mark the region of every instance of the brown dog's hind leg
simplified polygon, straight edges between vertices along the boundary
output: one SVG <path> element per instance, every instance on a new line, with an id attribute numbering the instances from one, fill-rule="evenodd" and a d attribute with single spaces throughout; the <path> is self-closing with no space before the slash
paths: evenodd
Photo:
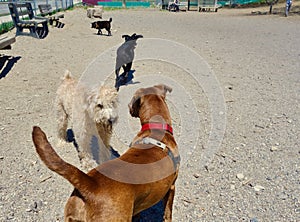
<path id="1" fill-rule="evenodd" d="M 86 213 L 85 212 L 85 204 L 82 198 L 80 193 L 75 189 L 72 194 L 67 203 L 65 207 L 64 214 L 65 222 L 85 222 Z"/>
<path id="2" fill-rule="evenodd" d="M 164 206 L 164 222 L 171 222 L 172 220 L 172 209 L 173 201 L 175 193 L 175 185 L 173 184 L 165 196 L 163 200 Z"/>

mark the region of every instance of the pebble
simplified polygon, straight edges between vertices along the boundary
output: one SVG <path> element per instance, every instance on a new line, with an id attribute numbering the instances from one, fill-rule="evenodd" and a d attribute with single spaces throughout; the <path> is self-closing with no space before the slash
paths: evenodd
<path id="1" fill-rule="evenodd" d="M 259 185 L 256 185 L 253 187 L 256 192 L 258 192 L 265 189 L 263 186 Z"/>
<path id="2" fill-rule="evenodd" d="M 25 210 L 28 212 L 32 212 L 30 211 L 37 212 L 38 212 L 43 205 L 43 203 L 40 199 L 39 201 L 33 201 L 35 202 L 31 204 L 28 209 Z"/>
<path id="3" fill-rule="evenodd" d="M 272 146 L 270 149 L 271 152 L 277 151 L 278 149 L 278 147 L 276 146 Z"/>
<path id="4" fill-rule="evenodd" d="M 183 204 L 185 207 L 188 207 L 189 205 L 190 204 L 184 201 Z"/>
<path id="5" fill-rule="evenodd" d="M 32 166 L 36 165 L 37 164 L 37 160 L 35 161 L 33 161 L 29 164 Z"/>
<path id="6" fill-rule="evenodd" d="M 196 178 L 199 178 L 200 176 L 200 175 L 196 173 L 192 175 Z"/>
<path id="7" fill-rule="evenodd" d="M 282 199 L 280 200 L 284 200 L 288 199 L 288 195 L 287 194 L 283 192 L 284 193 L 280 193 L 278 196 L 278 198 Z"/>
<path id="8" fill-rule="evenodd" d="M 251 217 L 250 222 L 259 222 L 257 218 L 252 218 Z"/>
<path id="9" fill-rule="evenodd" d="M 245 178 L 243 174 L 241 173 L 239 173 L 235 176 L 241 181 Z"/>

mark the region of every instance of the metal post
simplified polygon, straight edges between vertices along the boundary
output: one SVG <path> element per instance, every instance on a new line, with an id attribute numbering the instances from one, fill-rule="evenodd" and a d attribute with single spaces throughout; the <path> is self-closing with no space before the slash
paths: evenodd
<path id="1" fill-rule="evenodd" d="M 33 0 L 33 6 L 36 17 L 37 16 L 36 5 L 36 0 Z"/>
<path id="2" fill-rule="evenodd" d="M 55 3 L 56 11 L 58 11 L 58 7 L 57 0 L 55 0 Z"/>

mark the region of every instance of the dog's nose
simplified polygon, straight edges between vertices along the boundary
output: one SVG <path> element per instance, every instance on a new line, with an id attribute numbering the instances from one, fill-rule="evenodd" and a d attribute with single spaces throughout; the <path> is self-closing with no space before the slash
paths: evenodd
<path id="1" fill-rule="evenodd" d="M 115 123 L 117 119 L 117 117 L 110 117 L 112 118 L 108 119 L 109 124 L 111 125 Z"/>

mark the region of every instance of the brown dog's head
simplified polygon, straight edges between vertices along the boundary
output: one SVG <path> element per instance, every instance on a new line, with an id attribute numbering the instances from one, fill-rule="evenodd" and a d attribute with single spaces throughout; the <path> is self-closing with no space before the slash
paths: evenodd
<path id="1" fill-rule="evenodd" d="M 139 117 L 139 111 L 141 106 L 143 102 L 143 97 L 147 95 L 156 95 L 161 96 L 164 100 L 167 92 L 172 92 L 172 88 L 168 86 L 163 84 L 159 84 L 152 87 L 145 88 L 141 88 L 136 91 L 132 99 L 128 105 L 129 109 L 129 111 L 132 117 Z"/>

